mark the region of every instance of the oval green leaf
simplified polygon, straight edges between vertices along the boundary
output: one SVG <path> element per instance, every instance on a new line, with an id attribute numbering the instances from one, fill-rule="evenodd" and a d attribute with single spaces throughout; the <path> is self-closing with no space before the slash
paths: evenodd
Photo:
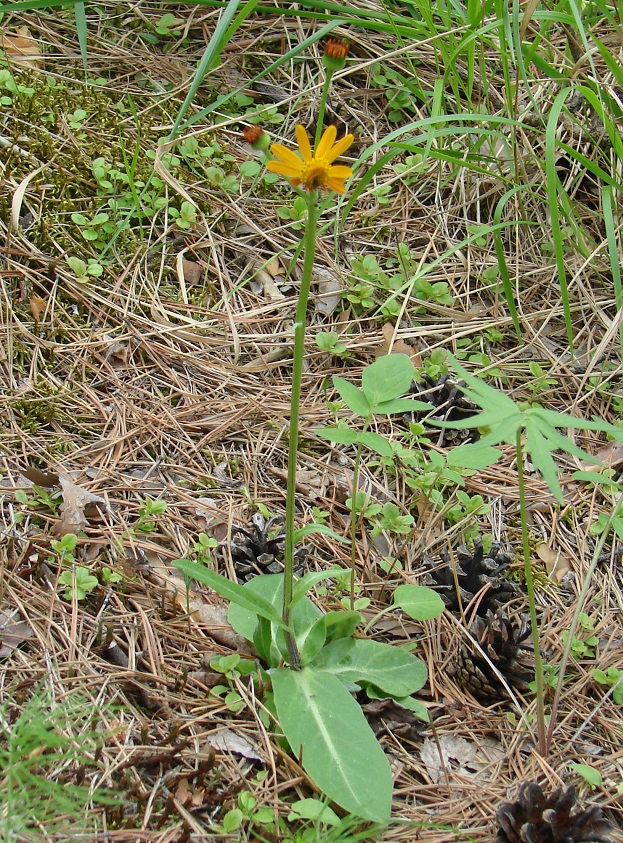
<path id="1" fill-rule="evenodd" d="M 439 594 L 432 589 L 425 586 L 411 585 L 400 585 L 395 589 L 393 597 L 394 605 L 400 608 L 413 619 L 420 621 L 428 620 L 442 614 L 445 608 L 445 604 Z"/>
<path id="2" fill-rule="evenodd" d="M 427 677 L 427 669 L 423 662 L 407 650 L 366 639 L 339 638 L 326 645 L 313 662 L 314 667 L 331 673 L 347 683 L 371 684 L 393 697 L 405 697 L 417 691 L 425 684 Z"/>
<path id="3" fill-rule="evenodd" d="M 271 670 L 275 705 L 280 725 L 295 757 L 300 758 L 303 767 L 323 793 L 351 814 L 373 822 L 385 823 L 390 819 L 392 788 L 392 776 L 388 761 L 357 703 L 340 680 L 332 674 L 307 666 L 298 671 L 282 668 Z"/>

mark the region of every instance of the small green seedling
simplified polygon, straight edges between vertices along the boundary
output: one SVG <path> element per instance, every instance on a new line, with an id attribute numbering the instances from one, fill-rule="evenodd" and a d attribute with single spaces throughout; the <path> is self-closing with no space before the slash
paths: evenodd
<path id="1" fill-rule="evenodd" d="M 226 812 L 219 830 L 223 834 L 231 834 L 241 828 L 244 823 L 262 825 L 268 833 L 275 822 L 275 814 L 273 808 L 266 805 L 258 807 L 257 800 L 249 791 L 242 791 L 238 794 L 237 803 L 238 807 Z M 264 835 L 260 834 L 257 839 L 262 839 Z"/>
<path id="2" fill-rule="evenodd" d="M 59 564 L 73 564 L 75 560 L 73 554 L 77 545 L 77 537 L 74 533 L 69 533 L 58 540 L 51 540 L 50 544 L 52 548 L 57 555 Z"/>
<path id="3" fill-rule="evenodd" d="M 31 509 L 47 508 L 51 513 L 56 513 L 60 503 L 58 493 L 51 493 L 43 487 L 33 484 L 32 489 L 34 497 L 30 498 L 24 489 L 17 489 L 15 493 L 15 498 L 17 502 Z"/>
<path id="4" fill-rule="evenodd" d="M 195 205 L 187 201 L 182 202 L 179 212 L 176 208 L 172 207 L 169 210 L 170 215 L 176 220 L 177 226 L 181 229 L 188 229 L 197 222 L 197 209 Z"/>
<path id="5" fill-rule="evenodd" d="M 589 634 L 582 638 L 574 637 L 570 645 L 571 654 L 578 660 L 585 659 L 594 659 L 599 642 L 599 638 L 593 634 L 594 628 L 589 617 L 585 613 L 581 613 L 578 620 L 580 627 Z M 562 633 L 562 641 L 566 644 L 569 638 L 569 633 L 566 631 Z"/>
<path id="6" fill-rule="evenodd" d="M 237 653 L 226 656 L 214 657 L 210 662 L 210 667 L 215 671 L 223 674 L 229 684 L 218 684 L 212 687 L 211 693 L 218 697 L 224 697 L 224 702 L 228 710 L 235 713 L 241 710 L 245 704 L 241 695 L 233 686 L 233 680 L 242 676 L 251 674 L 256 671 L 256 663 L 248 659 L 242 659 Z"/>
<path id="7" fill-rule="evenodd" d="M 595 669 L 592 674 L 593 679 L 600 684 L 613 689 L 612 694 L 612 699 L 615 704 L 619 705 L 623 705 L 623 671 L 615 667 L 611 666 L 605 671 L 599 669 Z"/>
<path id="8" fill-rule="evenodd" d="M 86 262 L 79 258 L 69 255 L 66 259 L 67 263 L 72 271 L 76 276 L 76 280 L 80 283 L 87 283 L 94 278 L 99 278 L 103 274 L 104 268 L 95 258 L 89 258 Z"/>
<path id="9" fill-rule="evenodd" d="M 111 585 L 123 581 L 123 576 L 119 573 L 109 567 L 106 566 L 101 569 L 101 578 L 103 583 Z"/>
<path id="10" fill-rule="evenodd" d="M 139 519 L 134 529 L 138 532 L 148 533 L 154 531 L 156 524 L 155 518 L 163 513 L 167 507 L 166 501 L 162 500 L 153 500 L 147 497 L 144 505 L 139 508 Z"/>
<path id="11" fill-rule="evenodd" d="M 87 112 L 83 109 L 77 109 L 71 114 L 67 115 L 67 119 L 70 127 L 75 130 L 79 130 L 82 126 L 83 121 L 87 118 Z"/>
<path id="12" fill-rule="evenodd" d="M 58 579 L 59 584 L 66 586 L 64 596 L 66 600 L 71 600 L 75 597 L 78 601 L 83 600 L 99 585 L 98 580 L 88 569 L 82 566 L 72 566 L 72 570 L 64 570 L 60 575 Z"/>
<path id="13" fill-rule="evenodd" d="M 171 13 L 167 13 L 161 16 L 155 28 L 155 32 L 162 37 L 173 37 L 176 33 L 173 31 L 177 29 L 184 23 L 183 19 L 175 17 L 175 15 Z"/>
<path id="14" fill-rule="evenodd" d="M 343 359 L 348 356 L 348 352 L 346 344 L 341 342 L 339 333 L 332 331 L 319 331 L 315 337 L 315 343 L 318 349 L 326 353 Z"/>
<path id="15" fill-rule="evenodd" d="M 215 538 L 211 537 L 204 533 L 199 533 L 197 542 L 194 545 L 195 552 L 197 553 L 197 561 L 205 565 L 212 565 L 213 561 L 212 551 L 218 547 L 218 542 Z"/>
<path id="16" fill-rule="evenodd" d="M 592 791 L 603 783 L 603 778 L 600 772 L 593 766 L 582 763 L 576 763 L 572 762 L 568 764 L 572 770 L 582 777 L 589 786 Z"/>

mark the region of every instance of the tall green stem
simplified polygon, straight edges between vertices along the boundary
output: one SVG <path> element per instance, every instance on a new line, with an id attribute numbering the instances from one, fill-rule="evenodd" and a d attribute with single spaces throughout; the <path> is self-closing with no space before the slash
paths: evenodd
<path id="1" fill-rule="evenodd" d="M 292 599 L 294 576 L 294 540 L 297 466 L 301 387 L 305 345 L 306 313 L 315 256 L 316 238 L 316 230 L 318 215 L 318 191 L 311 191 L 307 197 L 307 221 L 303 240 L 304 248 L 304 263 L 294 325 L 294 346 L 289 438 L 286 509 L 285 561 L 284 572 L 283 607 L 283 621 L 290 630 L 286 633 L 290 665 L 291 669 L 298 669 L 300 662 L 300 658 L 291 624 Z"/>
<path id="2" fill-rule="evenodd" d="M 536 608 L 535 593 L 529 541 L 523 465 L 522 430 L 518 429 L 516 439 L 516 451 L 522 539 L 526 585 L 528 596 L 530 618 L 534 652 L 536 689 L 538 746 L 540 755 L 545 757 L 547 752 L 546 727 L 544 701 L 545 690 L 543 672 L 543 667 L 540 649 L 538 622 Z"/>
<path id="3" fill-rule="evenodd" d="M 327 68 L 325 80 L 321 94 L 318 110 L 316 127 L 314 148 L 317 148 L 320 139 L 323 131 L 325 110 L 332 78 L 334 72 L 328 69 Z"/>

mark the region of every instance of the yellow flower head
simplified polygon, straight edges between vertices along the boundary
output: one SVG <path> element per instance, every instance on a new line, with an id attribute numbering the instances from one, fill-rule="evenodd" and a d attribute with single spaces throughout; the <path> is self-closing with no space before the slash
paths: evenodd
<path id="1" fill-rule="evenodd" d="M 334 165 L 333 162 L 349 148 L 354 139 L 352 134 L 348 134 L 336 142 L 337 127 L 331 125 L 325 130 L 314 152 L 313 153 L 305 128 L 298 124 L 295 131 L 300 154 L 297 154 L 281 144 L 276 143 L 271 146 L 271 153 L 278 160 L 267 162 L 267 170 L 285 176 L 296 186 L 303 185 L 309 192 L 320 188 L 345 193 L 345 180 L 352 175 L 352 169 L 343 165 Z"/>

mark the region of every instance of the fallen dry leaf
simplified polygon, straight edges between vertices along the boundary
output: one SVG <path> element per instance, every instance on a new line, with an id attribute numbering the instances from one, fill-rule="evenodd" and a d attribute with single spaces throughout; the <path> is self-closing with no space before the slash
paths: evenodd
<path id="1" fill-rule="evenodd" d="M 544 542 L 540 542 L 536 547 L 537 554 L 546 567 L 547 573 L 550 579 L 555 583 L 560 584 L 565 576 L 572 570 L 570 559 L 567 555 L 556 549 Z"/>
<path id="2" fill-rule="evenodd" d="M 478 744 L 470 742 L 461 737 L 446 734 L 439 737 L 439 745 L 443 759 L 441 759 L 436 741 L 428 738 L 424 741 L 420 754 L 432 781 L 437 784 L 444 781 L 444 766 L 450 778 L 455 771 L 458 775 L 482 781 L 491 781 L 496 776 L 495 765 L 505 758 L 505 753 L 499 741 L 486 737 L 479 740 Z"/>
<path id="3" fill-rule="evenodd" d="M 395 338 L 394 327 L 389 323 L 385 323 L 382 328 L 382 332 L 384 340 L 383 343 L 374 350 L 375 359 L 391 353 L 400 353 L 405 354 L 410 357 L 416 367 L 422 366 L 420 354 L 418 349 L 414 346 L 410 345 L 400 338 Z"/>
<path id="4" fill-rule="evenodd" d="M 342 282 L 338 276 L 327 269 L 323 267 L 314 266 L 313 275 L 313 281 L 317 288 L 317 293 L 314 297 L 315 311 L 324 316 L 330 316 L 336 309 L 341 301 L 343 288 Z"/>
<path id="5" fill-rule="evenodd" d="M 208 741 L 213 748 L 221 752 L 238 754 L 250 760 L 263 760 L 256 750 L 256 745 L 243 736 L 228 728 L 220 729 L 217 733 L 208 736 Z"/>
<path id="6" fill-rule="evenodd" d="M 56 529 L 57 534 L 62 535 L 81 532 L 88 524 L 84 511 L 86 506 L 90 504 L 106 504 L 104 499 L 73 483 L 68 477 L 60 475 L 59 480 L 62 490 L 63 503 L 59 507 L 61 518 Z"/>
<path id="7" fill-rule="evenodd" d="M 195 286 L 201 283 L 203 276 L 203 269 L 200 264 L 184 258 L 182 261 L 182 269 L 184 281 L 190 286 Z"/>
<path id="8" fill-rule="evenodd" d="M 121 340 L 115 340 L 111 335 L 105 335 L 104 339 L 108 341 L 109 344 L 105 352 L 105 360 L 111 363 L 114 368 L 126 367 L 128 360 L 128 356 L 129 350 L 127 341 Z"/>
<path id="9" fill-rule="evenodd" d="M 33 633 L 29 624 L 20 618 L 18 610 L 13 610 L 10 612 L 0 612 L 0 659 L 6 658 L 22 643 L 32 637 Z"/>
<path id="10" fill-rule="evenodd" d="M 15 35 L 5 35 L 0 37 L 0 46 L 4 51 L 7 59 L 12 63 L 25 68 L 38 69 L 43 68 L 44 64 L 43 57 L 37 41 L 31 35 L 27 26 L 21 26 L 16 31 Z"/>
<path id="11" fill-rule="evenodd" d="M 39 296 L 32 296 L 29 303 L 31 312 L 36 322 L 39 322 L 41 315 L 45 312 L 47 305 L 46 300 Z"/>

